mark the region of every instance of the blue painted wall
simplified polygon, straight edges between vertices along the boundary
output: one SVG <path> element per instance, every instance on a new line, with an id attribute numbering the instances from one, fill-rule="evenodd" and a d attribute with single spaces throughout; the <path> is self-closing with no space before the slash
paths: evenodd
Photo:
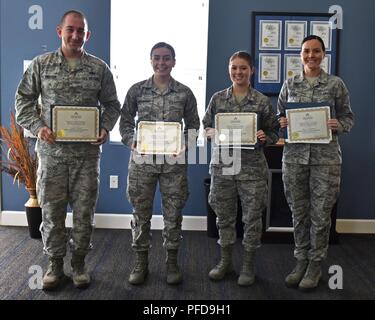
<path id="1" fill-rule="evenodd" d="M 356 124 L 351 134 L 341 137 L 344 161 L 343 168 L 342 190 L 338 214 L 339 218 L 358 219 L 375 219 L 375 188 L 372 184 L 375 180 L 375 129 L 372 122 L 375 117 L 375 98 L 371 84 L 375 68 L 372 62 L 374 49 L 372 30 L 372 14 L 375 9 L 373 2 L 365 0 L 337 0 L 333 3 L 326 0 L 316 0 L 310 3 L 297 0 L 280 1 L 276 0 L 210 0 L 208 56 L 207 99 L 216 91 L 228 86 L 227 63 L 228 57 L 236 50 L 243 49 L 251 51 L 251 36 L 252 32 L 251 11 L 312 12 L 325 13 L 332 4 L 341 5 L 344 11 L 344 28 L 341 32 L 339 51 L 339 74 L 344 80 L 350 90 L 353 110 L 356 116 Z M 22 74 L 23 60 L 30 59 L 39 54 L 56 49 L 60 43 L 56 35 L 55 28 L 62 13 L 71 8 L 81 10 L 87 14 L 93 35 L 86 47 L 88 51 L 100 57 L 109 64 L 110 0 L 41 0 L 37 1 L 19 0 L 0 0 L 0 51 L 1 57 L 0 72 L 1 114 L 2 124 L 9 124 L 9 113 L 13 108 L 15 90 Z M 106 144 L 103 149 L 100 194 L 97 211 L 103 213 L 131 213 L 131 208 L 125 196 L 127 165 L 129 154 L 127 149 L 121 145 Z M 206 215 L 204 181 L 207 176 L 207 165 L 190 165 L 189 170 L 190 197 L 183 214 L 196 215 Z M 3 174 L 2 181 L 2 210 L 23 210 L 23 203 L 27 200 L 27 195 L 23 188 L 12 185 L 11 179 Z M 30 30 L 27 25 L 29 17 L 28 8 L 35 4 L 42 5 L 44 12 L 44 23 L 43 30 Z M 116 190 L 109 190 L 109 174 L 119 175 L 120 188 Z M 158 193 L 155 200 L 155 212 L 160 214 L 160 198 Z"/>

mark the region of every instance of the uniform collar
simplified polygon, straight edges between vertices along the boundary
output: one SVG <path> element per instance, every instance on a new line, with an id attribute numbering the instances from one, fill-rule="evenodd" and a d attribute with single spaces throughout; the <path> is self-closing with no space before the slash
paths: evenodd
<path id="1" fill-rule="evenodd" d="M 318 82 L 324 84 L 326 84 L 328 81 L 328 74 L 322 69 L 321 68 L 320 74 L 318 78 Z M 296 83 L 302 83 L 305 79 L 305 75 L 303 70 L 299 75 L 295 76 L 294 81 Z"/>
<path id="2" fill-rule="evenodd" d="M 66 59 L 63 54 L 61 46 L 57 51 L 58 62 L 61 64 L 62 64 L 66 63 Z M 80 64 L 82 65 L 87 64 L 88 60 L 88 55 L 86 51 L 84 49 L 82 55 L 80 59 Z"/>
<path id="3" fill-rule="evenodd" d="M 234 100 L 233 90 L 233 86 L 230 87 L 226 89 L 225 98 L 228 100 L 232 98 L 232 96 Z M 254 89 L 249 84 L 249 91 L 246 97 L 247 100 L 252 101 L 254 98 Z"/>
<path id="4" fill-rule="evenodd" d="M 149 77 L 151 78 L 148 78 L 142 86 L 142 87 L 146 88 L 151 89 L 154 87 L 153 82 L 153 76 Z M 176 80 L 172 77 L 171 77 L 169 82 L 168 87 L 170 91 L 177 91 L 176 86 L 177 88 Z"/>

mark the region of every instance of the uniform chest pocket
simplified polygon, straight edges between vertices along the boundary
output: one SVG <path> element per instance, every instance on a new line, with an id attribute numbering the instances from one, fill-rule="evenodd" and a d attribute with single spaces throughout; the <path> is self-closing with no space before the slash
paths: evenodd
<path id="1" fill-rule="evenodd" d="M 137 98 L 137 102 L 138 110 L 146 109 L 150 109 L 152 106 L 152 98 L 139 97 L 141 98 Z"/>
<path id="2" fill-rule="evenodd" d="M 216 108 L 216 113 L 221 113 L 230 112 L 227 110 L 232 110 L 231 108 L 227 108 L 229 107 L 224 104 L 219 104 L 221 105 L 217 105 Z"/>
<path id="3" fill-rule="evenodd" d="M 138 117 L 141 119 L 153 119 L 153 117 L 152 115 L 154 114 L 152 98 L 150 97 L 140 97 L 136 99 L 138 100 L 137 101 Z"/>
<path id="4" fill-rule="evenodd" d="M 297 91 L 299 90 L 294 89 L 290 89 L 288 92 L 288 102 L 300 102 L 301 98 L 301 92 Z"/>
<path id="5" fill-rule="evenodd" d="M 168 100 L 175 105 L 182 106 L 184 106 L 186 102 L 186 96 L 183 94 L 179 94 L 175 95 L 169 99 Z"/>
<path id="6" fill-rule="evenodd" d="M 291 102 L 304 102 L 302 103 L 308 102 L 315 101 L 315 89 L 310 86 L 298 86 L 300 87 L 294 89 L 293 92 L 291 89 L 292 95 L 292 97 L 288 97 L 288 101 Z"/>
<path id="7" fill-rule="evenodd" d="M 329 89 L 325 88 L 316 88 L 316 91 L 314 92 L 314 96 L 318 98 L 320 102 L 321 101 L 329 101 L 331 99 L 331 95 Z"/>
<path id="8" fill-rule="evenodd" d="M 181 101 L 180 103 L 175 103 L 168 105 L 168 107 L 166 109 L 166 118 L 170 121 L 176 121 L 178 122 L 182 120 L 184 112 L 184 105 Z"/>
<path id="9" fill-rule="evenodd" d="M 64 87 L 64 81 L 60 78 L 59 78 L 55 75 L 44 75 L 42 78 L 42 87 L 49 89 L 56 90 L 63 89 Z"/>
<path id="10" fill-rule="evenodd" d="M 90 81 L 88 82 L 84 82 L 82 86 L 86 89 L 89 90 L 99 91 L 101 88 L 100 82 L 98 81 Z"/>

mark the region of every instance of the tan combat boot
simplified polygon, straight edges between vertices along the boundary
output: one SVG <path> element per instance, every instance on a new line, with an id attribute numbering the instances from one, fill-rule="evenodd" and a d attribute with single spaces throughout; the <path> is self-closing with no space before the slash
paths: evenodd
<path id="1" fill-rule="evenodd" d="M 182 282 L 182 274 L 178 266 L 177 262 L 178 250 L 167 250 L 167 256 L 166 260 L 167 268 L 167 283 L 172 285 L 179 284 Z"/>
<path id="2" fill-rule="evenodd" d="M 301 291 L 309 291 L 315 289 L 318 285 L 320 279 L 322 275 L 321 265 L 321 261 L 310 261 L 305 274 L 298 287 Z"/>
<path id="3" fill-rule="evenodd" d="M 221 247 L 221 258 L 219 262 L 209 273 L 209 278 L 212 280 L 217 281 L 222 280 L 225 276 L 225 275 L 230 273 L 233 271 L 232 260 L 232 246 L 228 246 L 226 247 Z"/>
<path id="4" fill-rule="evenodd" d="M 54 258 L 50 257 L 47 271 L 43 277 L 42 282 L 42 289 L 45 290 L 52 290 L 57 288 L 60 284 L 64 278 L 63 265 L 64 265 L 63 258 Z"/>
<path id="5" fill-rule="evenodd" d="M 145 280 L 148 274 L 148 251 L 140 251 L 136 252 L 136 260 L 135 265 L 129 277 L 128 281 L 130 284 L 137 285 L 144 283 Z"/>
<path id="6" fill-rule="evenodd" d="M 239 278 L 238 279 L 238 285 L 243 286 L 249 286 L 253 284 L 255 280 L 255 274 L 254 270 L 255 260 L 255 253 L 254 251 L 250 252 L 245 250 L 244 252 L 243 259 L 243 263 Z"/>
<path id="7" fill-rule="evenodd" d="M 297 263 L 295 267 L 291 273 L 285 278 L 285 285 L 290 288 L 294 287 L 298 287 L 299 284 L 304 276 L 305 273 L 308 265 L 308 260 L 297 260 Z"/>
<path id="8" fill-rule="evenodd" d="M 85 257 L 86 256 L 73 254 L 72 257 L 71 263 L 72 269 L 72 277 L 73 283 L 76 288 L 83 289 L 87 288 L 90 284 L 91 279 L 86 269 L 84 259 L 85 261 Z"/>

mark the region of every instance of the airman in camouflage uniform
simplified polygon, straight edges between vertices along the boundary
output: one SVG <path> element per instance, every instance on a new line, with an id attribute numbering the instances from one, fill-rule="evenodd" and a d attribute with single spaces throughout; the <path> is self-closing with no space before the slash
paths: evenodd
<path id="1" fill-rule="evenodd" d="M 285 81 L 280 93 L 278 101 L 278 111 L 281 127 L 286 127 L 285 109 L 288 102 L 302 103 L 311 102 L 326 102 L 331 108 L 333 119 L 329 120 L 328 126 L 333 132 L 332 141 L 328 144 L 285 144 L 283 154 L 283 179 L 286 198 L 293 215 L 295 247 L 294 255 L 297 260 L 297 265 L 290 275 L 286 279 L 286 285 L 290 287 L 298 286 L 302 290 L 308 290 L 317 287 L 321 274 L 321 261 L 326 258 L 327 254 L 331 221 L 331 212 L 339 194 L 342 157 L 340 146 L 338 142 L 338 134 L 349 132 L 353 125 L 353 114 L 351 110 L 348 90 L 342 80 L 338 76 L 329 75 L 320 68 L 320 63 L 324 56 L 325 49 L 324 44 L 319 37 L 310 36 L 304 39 L 301 54 L 302 60 L 305 65 L 303 73 Z M 310 76 L 315 72 L 315 77 Z"/>
<path id="2" fill-rule="evenodd" d="M 63 16 L 57 30 L 59 36 L 62 40 L 62 46 L 57 51 L 40 55 L 34 59 L 24 74 L 16 92 L 16 119 L 21 126 L 29 130 L 38 137 L 36 146 L 39 159 L 37 178 L 37 193 L 43 216 L 41 229 L 45 253 L 49 256 L 49 267 L 43 279 L 43 289 L 52 289 L 57 287 L 63 277 L 63 258 L 66 254 L 66 248 L 68 237 L 65 226 L 66 212 L 68 203 L 73 210 L 73 226 L 70 240 L 72 256 L 73 283 L 82 289 L 90 284 L 90 277 L 85 269 L 84 260 L 90 248 L 90 240 L 93 228 L 93 219 L 98 193 L 100 145 L 106 141 L 108 132 L 112 129 L 119 116 L 120 107 L 112 74 L 108 66 L 102 60 L 87 53 L 82 48 L 90 36 L 85 16 L 77 11 L 68 11 Z M 64 105 L 97 106 L 99 102 L 102 107 L 102 119 L 100 135 L 95 143 L 84 143 L 56 142 L 54 133 L 50 130 L 52 105 Z M 40 116 L 34 109 L 39 96 L 41 96 L 41 111 Z"/>
<path id="3" fill-rule="evenodd" d="M 163 245 L 167 251 L 167 284 L 176 284 L 181 282 L 182 276 L 177 264 L 177 254 L 181 237 L 182 210 L 188 197 L 187 167 L 185 162 L 172 164 L 161 155 L 148 156 L 149 161 L 139 162 L 140 158 L 145 157 L 135 152 L 136 138 L 135 128 L 139 121 L 150 121 L 185 122 L 185 141 L 189 141 L 187 135 L 189 129 L 199 130 L 199 120 L 196 100 L 191 90 L 171 77 L 170 73 L 175 64 L 175 56 L 174 49 L 168 44 L 162 42 L 155 45 L 151 51 L 151 61 L 155 74 L 150 78 L 135 84 L 128 91 L 121 111 L 120 130 L 123 143 L 132 149 L 129 164 L 127 191 L 127 197 L 133 208 L 133 218 L 131 224 L 133 238 L 132 247 L 136 254 L 136 261 L 135 266 L 129 277 L 130 284 L 140 284 L 144 282 L 148 272 L 148 253 L 150 246 L 150 223 L 152 215 L 153 200 L 158 181 L 162 200 L 162 211 L 164 222 L 164 228 L 162 233 L 164 241 Z M 135 124 L 134 116 L 139 116 Z M 191 147 L 195 148 L 195 141 Z"/>
<path id="4" fill-rule="evenodd" d="M 240 198 L 242 207 L 242 219 L 244 223 L 244 234 L 242 243 L 244 248 L 243 266 L 237 284 L 245 286 L 250 285 L 255 281 L 254 268 L 254 257 L 256 249 L 261 246 L 262 220 L 262 214 L 266 205 L 268 169 L 262 145 L 253 150 L 243 149 L 231 149 L 230 153 L 234 159 L 234 164 L 224 164 L 223 153 L 225 149 L 213 148 L 210 167 L 211 180 L 209 202 L 217 216 L 217 225 L 219 232 L 219 244 L 221 248 L 221 259 L 218 265 L 210 271 L 209 276 L 212 280 L 220 280 L 232 270 L 231 249 L 236 240 L 237 199 Z M 253 88 L 248 83 L 253 72 L 251 56 L 245 52 L 237 52 L 231 57 L 229 69 L 233 85 L 226 89 L 215 93 L 212 97 L 203 120 L 203 124 L 209 137 L 213 127 L 215 114 L 220 113 L 237 113 L 252 112 L 257 114 L 260 120 L 257 134 L 261 145 L 277 143 L 278 137 L 278 122 L 269 99 Z M 236 157 L 240 164 L 232 174 L 225 173 L 225 169 L 232 165 L 236 166 Z M 238 101 L 237 87 L 243 88 L 242 100 Z"/>

